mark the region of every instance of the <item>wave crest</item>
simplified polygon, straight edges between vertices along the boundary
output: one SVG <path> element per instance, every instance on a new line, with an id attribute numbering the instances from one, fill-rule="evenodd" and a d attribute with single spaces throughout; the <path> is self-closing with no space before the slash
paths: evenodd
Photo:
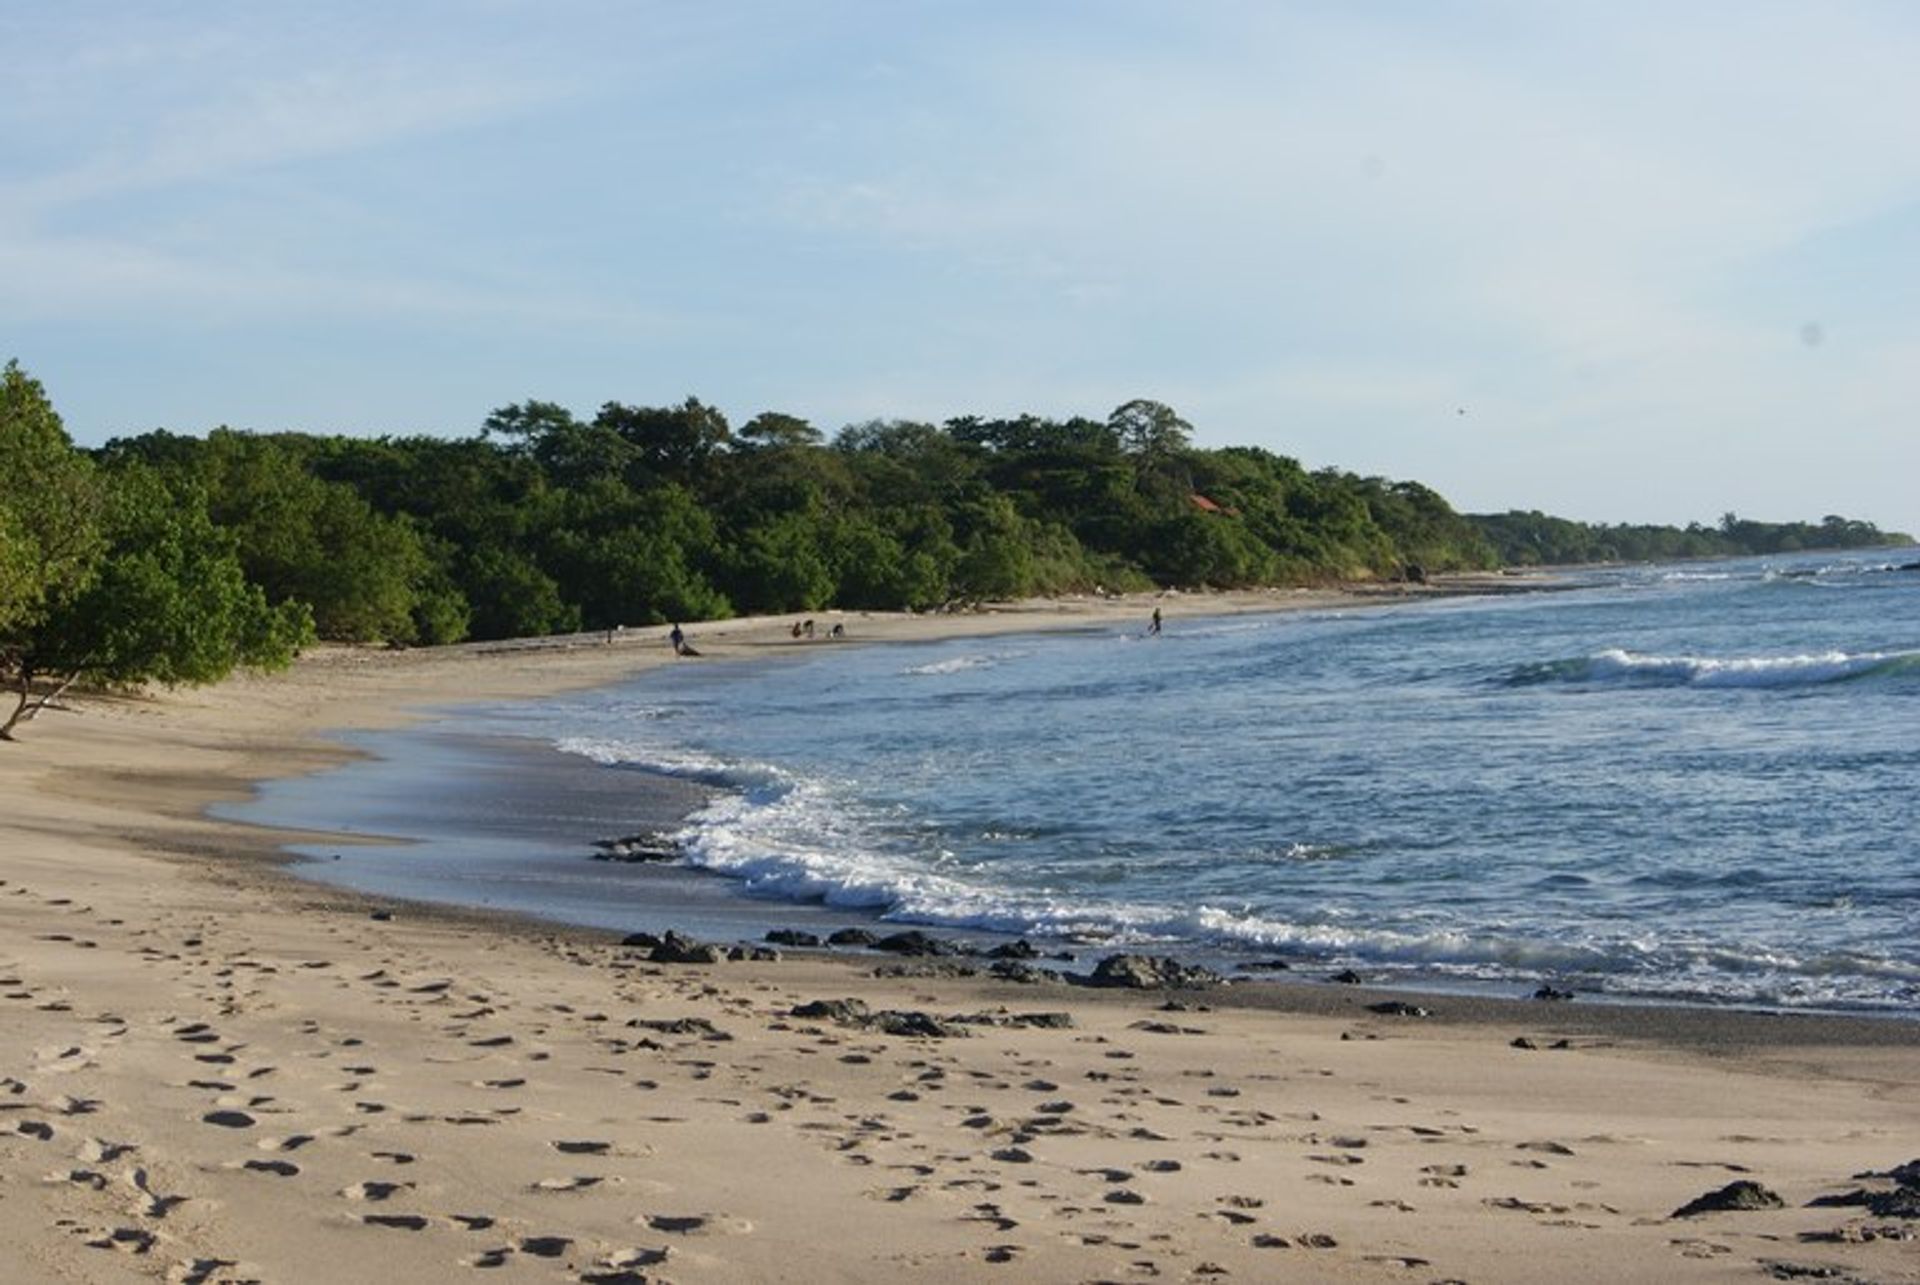
<path id="1" fill-rule="evenodd" d="M 1613 648 L 1593 655 L 1524 665 L 1508 674 L 1508 685 L 1521 686 L 1554 683 L 1595 684 L 1625 682 L 1654 686 L 1687 686 L 1707 688 L 1776 688 L 1812 686 L 1871 678 L 1892 678 L 1920 674 L 1920 651 L 1846 653 L 1839 651 L 1799 655 L 1742 657 L 1660 656 Z"/>

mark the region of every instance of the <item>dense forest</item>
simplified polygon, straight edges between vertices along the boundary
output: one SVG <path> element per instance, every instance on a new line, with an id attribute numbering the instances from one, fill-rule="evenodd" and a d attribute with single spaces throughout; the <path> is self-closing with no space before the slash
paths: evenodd
<path id="1" fill-rule="evenodd" d="M 1818 525 L 1803 522 L 1767 523 L 1725 514 L 1716 526 L 1596 525 L 1570 521 L 1536 512 L 1513 512 L 1497 515 L 1474 515 L 1469 519 L 1490 543 L 1502 565 L 1515 567 L 1658 561 L 1912 544 L 1907 534 L 1882 531 L 1871 523 L 1829 514 Z"/>
<path id="2" fill-rule="evenodd" d="M 30 713 L 38 680 L 200 681 L 238 665 L 281 662 L 309 638 L 422 645 L 830 607 L 919 610 L 1036 594 L 1346 582 L 1518 565 L 1713 555 L 1904 542 L 1865 523 L 1830 517 L 1817 526 L 1724 519 L 1717 528 L 1594 527 L 1532 513 L 1466 517 L 1425 485 L 1317 468 L 1256 447 L 1195 448 L 1190 425 L 1165 404 L 1136 399 L 1103 418 L 955 418 L 941 425 L 875 420 L 826 435 L 802 418 L 768 411 L 737 427 L 696 398 L 668 408 L 606 403 L 588 420 L 554 403 L 529 401 L 497 409 L 471 437 L 352 437 L 217 429 L 201 437 L 156 431 L 84 451 L 73 446 L 42 387 L 12 362 L 0 387 L 0 465 L 11 482 L 0 500 L 0 668 Z"/>

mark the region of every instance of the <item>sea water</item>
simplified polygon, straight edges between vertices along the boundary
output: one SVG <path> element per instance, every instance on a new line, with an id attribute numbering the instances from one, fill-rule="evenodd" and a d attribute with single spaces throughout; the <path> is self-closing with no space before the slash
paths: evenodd
<path id="1" fill-rule="evenodd" d="M 1157 637 L 1138 627 L 869 648 L 800 643 L 778 663 L 675 667 L 546 709 L 546 730 L 561 748 L 608 766 L 688 776 L 720 790 L 677 834 L 686 863 L 731 879 L 749 896 L 877 911 L 887 920 L 1362 972 L 1383 982 L 1554 986 L 1631 997 L 1920 1012 L 1920 575 L 1899 550 L 1599 571 L 1574 590 L 1253 616 L 1184 617 L 1174 599 Z"/>
<path id="2" fill-rule="evenodd" d="M 702 803 L 671 837 L 701 894 L 790 927 L 810 907 L 911 925 L 1022 934 L 1086 958 L 1125 947 L 1221 964 L 1284 962 L 1309 977 L 1351 967 L 1375 981 L 1523 994 L 1541 983 L 1590 995 L 1920 1014 L 1920 572 L 1900 550 L 1580 572 L 1575 589 L 1210 618 L 1167 598 L 1157 637 L 1140 621 L 1076 632 L 877 646 L 797 641 L 762 661 L 673 663 L 616 688 L 449 718 L 339 775 L 271 786 L 251 820 L 396 834 L 423 842 L 358 850 L 308 871 L 379 893 L 482 904 L 600 926 L 635 927 L 665 894 L 658 869 L 590 862 L 584 836 L 622 834 L 622 788 L 656 795 L 663 776 L 703 787 Z M 606 774 L 580 817 L 509 759 L 477 767 L 478 733 L 561 750 L 581 771 Z M 477 789 L 489 798 L 473 827 L 460 824 Z M 526 822 L 501 830 L 502 808 Z"/>

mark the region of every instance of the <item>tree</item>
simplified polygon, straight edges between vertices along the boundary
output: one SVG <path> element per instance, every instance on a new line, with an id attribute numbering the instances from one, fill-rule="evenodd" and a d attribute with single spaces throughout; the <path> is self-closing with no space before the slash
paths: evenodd
<path id="1" fill-rule="evenodd" d="M 338 641 L 414 642 L 425 624 L 428 641 L 451 641 L 462 634 L 464 610 L 411 520 L 379 514 L 353 487 L 320 479 L 308 468 L 314 442 L 295 436 L 259 436 L 222 429 L 208 435 L 199 476 L 204 477 L 214 520 L 236 533 L 247 577 L 262 586 L 271 602 L 300 601 L 308 606 L 321 637 Z"/>
<path id="2" fill-rule="evenodd" d="M 1191 478 L 1180 463 L 1190 446 L 1192 426 L 1169 407 L 1156 401 L 1138 398 L 1120 406 L 1111 413 L 1108 424 L 1126 454 L 1133 457 L 1138 488 L 1167 500 L 1178 500 L 1182 494 L 1191 491 Z"/>
<path id="3" fill-rule="evenodd" d="M 1116 408 L 1109 416 L 1108 425 L 1127 454 L 1145 457 L 1163 457 L 1188 448 L 1193 427 L 1169 407 L 1159 402 L 1146 399 L 1135 399 Z"/>
<path id="4" fill-rule="evenodd" d="M 90 462 L 75 450 L 41 385 L 11 360 L 0 374 L 0 656 L 4 656 L 15 631 L 29 628 L 38 615 L 90 581 L 105 546 L 100 527 L 102 496 Z"/>
<path id="5" fill-rule="evenodd" d="M 134 466 L 115 474 L 102 526 L 106 545 L 96 573 L 80 591 L 56 598 L 18 638 L 12 658 L 14 706 L 0 725 L 0 739 L 12 739 L 17 725 L 30 719 L 82 680 L 120 687 L 153 681 L 167 686 L 213 682 L 240 666 L 282 668 L 312 636 L 311 617 L 299 602 L 270 606 L 260 588 L 247 582 L 236 553 L 234 536 L 211 523 L 201 496 L 172 492 L 152 470 Z"/>
<path id="6" fill-rule="evenodd" d="M 633 479 L 635 485 L 657 480 L 690 484 L 703 478 L 710 458 L 725 446 L 731 436 L 727 420 L 719 410 L 691 397 L 675 408 L 630 407 L 614 401 L 604 404 L 593 422 L 594 427 L 614 434 L 634 451 L 644 475 Z"/>
<path id="7" fill-rule="evenodd" d="M 777 412 L 762 412 L 740 428 L 734 438 L 736 447 L 751 450 L 788 448 L 820 445 L 823 439 L 821 432 L 805 419 Z"/>

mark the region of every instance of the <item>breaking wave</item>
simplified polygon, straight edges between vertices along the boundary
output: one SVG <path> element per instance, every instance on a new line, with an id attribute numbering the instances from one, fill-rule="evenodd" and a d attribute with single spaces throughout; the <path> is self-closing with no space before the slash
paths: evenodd
<path id="1" fill-rule="evenodd" d="M 1737 657 L 1666 656 L 1637 653 L 1615 647 L 1590 656 L 1523 665 L 1507 675 L 1509 685 L 1522 686 L 1553 683 L 1596 684 L 1623 682 L 1643 685 L 1712 688 L 1782 688 L 1805 687 L 1872 678 L 1909 678 L 1920 674 L 1920 651 L 1850 653 L 1837 651 L 1802 655 Z"/>

